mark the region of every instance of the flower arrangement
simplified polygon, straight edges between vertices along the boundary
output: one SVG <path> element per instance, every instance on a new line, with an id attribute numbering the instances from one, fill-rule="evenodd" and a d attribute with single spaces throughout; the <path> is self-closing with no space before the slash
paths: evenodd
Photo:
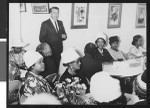
<path id="1" fill-rule="evenodd" d="M 63 104 L 67 104 L 80 105 L 85 105 L 87 100 L 82 97 L 85 97 L 87 87 L 86 86 L 84 83 L 80 84 L 79 81 L 80 83 L 80 79 L 77 77 L 73 77 L 72 79 L 66 78 L 64 82 L 63 80 L 61 83 L 59 81 L 55 82 L 55 86 L 58 97 L 61 101 Z"/>

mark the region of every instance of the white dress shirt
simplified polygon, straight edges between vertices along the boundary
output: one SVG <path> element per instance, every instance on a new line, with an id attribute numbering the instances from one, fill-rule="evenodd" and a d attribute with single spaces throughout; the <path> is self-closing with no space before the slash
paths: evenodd
<path id="1" fill-rule="evenodd" d="M 50 16 L 50 19 L 52 22 L 57 32 L 57 30 L 55 24 L 55 22 Z M 56 22 L 56 24 L 59 32 L 59 27 L 57 21 Z"/>

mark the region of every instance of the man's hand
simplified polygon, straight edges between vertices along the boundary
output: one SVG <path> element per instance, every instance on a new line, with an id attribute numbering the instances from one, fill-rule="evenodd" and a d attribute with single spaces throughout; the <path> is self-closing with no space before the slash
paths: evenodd
<path id="1" fill-rule="evenodd" d="M 65 39 L 67 38 L 66 34 L 62 34 L 62 39 L 66 40 Z"/>

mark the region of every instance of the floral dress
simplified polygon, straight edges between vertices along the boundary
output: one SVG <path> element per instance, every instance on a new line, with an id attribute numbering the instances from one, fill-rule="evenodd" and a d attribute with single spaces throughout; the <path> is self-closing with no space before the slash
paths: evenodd
<path id="1" fill-rule="evenodd" d="M 53 90 L 52 89 L 46 80 L 46 79 L 43 78 L 43 77 L 32 72 L 28 72 L 26 75 L 26 79 L 23 86 L 21 87 L 20 91 L 20 95 L 21 101 L 24 100 L 29 97 L 35 94 L 44 93 L 42 92 L 51 93 Z"/>

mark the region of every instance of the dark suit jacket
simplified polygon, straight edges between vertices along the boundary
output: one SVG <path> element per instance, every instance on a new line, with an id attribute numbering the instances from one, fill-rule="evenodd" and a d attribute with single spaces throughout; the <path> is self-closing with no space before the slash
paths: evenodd
<path id="1" fill-rule="evenodd" d="M 39 39 L 41 43 L 44 42 L 48 43 L 52 49 L 53 53 L 56 54 L 61 54 L 61 52 L 63 51 L 63 47 L 62 40 L 63 42 L 62 35 L 62 34 L 66 34 L 62 21 L 58 20 L 57 21 L 59 29 L 59 32 L 57 33 L 55 28 L 53 24 L 49 18 L 48 20 L 44 21 L 41 26 L 40 34 Z"/>

